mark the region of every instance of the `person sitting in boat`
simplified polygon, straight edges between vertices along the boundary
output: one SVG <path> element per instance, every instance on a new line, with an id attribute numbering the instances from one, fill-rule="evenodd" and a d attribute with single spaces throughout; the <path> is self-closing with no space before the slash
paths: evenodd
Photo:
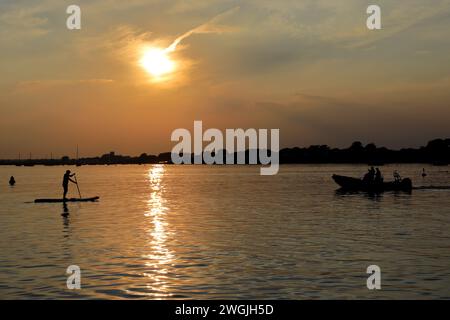
<path id="1" fill-rule="evenodd" d="M 62 184 L 64 192 L 63 195 L 63 199 L 66 199 L 66 196 L 68 192 L 68 189 L 69 181 L 75 184 L 76 184 L 76 181 L 72 180 L 71 177 L 75 176 L 75 173 L 73 174 L 72 175 L 70 170 L 67 170 L 63 177 L 63 184 Z"/>
<path id="2" fill-rule="evenodd" d="M 402 179 L 400 175 L 396 169 L 393 173 L 394 181 L 396 182 L 400 182 Z"/>
<path id="3" fill-rule="evenodd" d="M 376 168 L 375 179 L 375 183 L 383 183 L 383 177 L 381 172 L 379 168 Z"/>
<path id="4" fill-rule="evenodd" d="M 373 182 L 375 177 L 375 171 L 374 167 L 371 167 L 365 175 L 363 179 L 364 182 Z"/>
<path id="5" fill-rule="evenodd" d="M 372 179 L 372 182 L 375 178 L 376 172 L 373 166 L 370 168 L 371 181 Z"/>
<path id="6" fill-rule="evenodd" d="M 14 186 L 16 182 L 14 177 L 12 176 L 11 175 L 9 182 L 10 186 Z"/>
<path id="7" fill-rule="evenodd" d="M 368 170 L 368 172 L 364 175 L 363 180 L 365 182 L 371 181 L 370 180 L 370 170 Z"/>

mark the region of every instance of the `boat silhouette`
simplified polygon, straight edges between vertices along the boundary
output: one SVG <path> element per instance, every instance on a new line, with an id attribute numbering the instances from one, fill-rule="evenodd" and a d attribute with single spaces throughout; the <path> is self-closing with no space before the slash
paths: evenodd
<path id="1" fill-rule="evenodd" d="M 402 179 L 402 180 L 386 182 L 378 182 L 372 181 L 368 182 L 358 178 L 344 176 L 338 175 L 333 175 L 332 178 L 343 190 L 354 191 L 378 192 L 393 191 L 403 191 L 410 192 L 412 189 L 412 183 L 411 179 L 407 178 Z"/>

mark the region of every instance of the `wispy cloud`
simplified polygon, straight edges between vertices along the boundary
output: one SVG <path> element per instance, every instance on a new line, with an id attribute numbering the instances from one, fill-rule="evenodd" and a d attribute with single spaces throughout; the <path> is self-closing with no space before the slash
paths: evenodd
<path id="1" fill-rule="evenodd" d="M 75 80 L 61 79 L 59 80 L 42 80 L 22 81 L 16 84 L 12 92 L 15 93 L 22 93 L 28 91 L 38 90 L 57 89 L 63 87 L 68 87 L 76 85 L 94 85 L 94 86 L 111 84 L 115 81 L 111 79 L 85 79 Z"/>
<path id="2" fill-rule="evenodd" d="M 30 5 L 28 6 L 10 6 L 4 9 L 4 10 L 0 15 L 0 32 L 3 43 L 12 40 L 20 40 L 24 38 L 28 38 L 37 37 L 45 35 L 49 32 L 49 19 L 43 14 L 46 12 L 46 8 L 41 5 Z"/>
<path id="3" fill-rule="evenodd" d="M 237 12 L 241 7 L 235 7 L 220 14 L 219 14 L 211 19 L 207 22 L 186 32 L 177 38 L 166 50 L 171 52 L 175 51 L 178 45 L 184 40 L 194 34 L 199 34 L 212 33 L 219 34 L 221 33 L 234 31 L 237 29 L 232 27 L 220 25 L 219 23 L 228 16 L 233 14 Z"/>

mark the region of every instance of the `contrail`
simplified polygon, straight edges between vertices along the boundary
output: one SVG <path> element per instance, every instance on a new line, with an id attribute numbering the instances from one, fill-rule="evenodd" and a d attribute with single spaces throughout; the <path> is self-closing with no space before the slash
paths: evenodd
<path id="1" fill-rule="evenodd" d="M 226 31 L 223 27 L 221 28 L 216 25 L 219 21 L 225 17 L 237 12 L 241 8 L 238 6 L 217 15 L 207 22 L 185 33 L 180 36 L 168 47 L 164 51 L 168 52 L 172 52 L 176 50 L 177 46 L 185 39 L 189 37 L 194 34 L 207 33 L 221 33 Z"/>

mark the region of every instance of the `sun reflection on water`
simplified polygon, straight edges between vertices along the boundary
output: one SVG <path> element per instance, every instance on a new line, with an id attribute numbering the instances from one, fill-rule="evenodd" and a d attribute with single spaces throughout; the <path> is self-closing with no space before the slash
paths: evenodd
<path id="1" fill-rule="evenodd" d="M 169 267 L 174 259 L 173 253 L 168 248 L 167 244 L 168 238 L 171 234 L 168 230 L 168 225 L 166 217 L 168 209 L 165 203 L 166 201 L 163 196 L 164 191 L 164 187 L 162 183 L 162 179 L 164 175 L 164 165 L 155 165 L 149 171 L 148 175 L 151 191 L 150 198 L 148 201 L 148 209 L 144 216 L 149 219 L 150 225 L 148 231 L 150 248 L 149 253 L 144 256 L 147 260 L 145 265 L 150 271 L 143 274 L 151 280 L 147 285 L 147 289 L 152 293 L 150 295 L 156 298 L 162 298 L 171 296 L 167 285 L 168 281 L 168 277 Z"/>

